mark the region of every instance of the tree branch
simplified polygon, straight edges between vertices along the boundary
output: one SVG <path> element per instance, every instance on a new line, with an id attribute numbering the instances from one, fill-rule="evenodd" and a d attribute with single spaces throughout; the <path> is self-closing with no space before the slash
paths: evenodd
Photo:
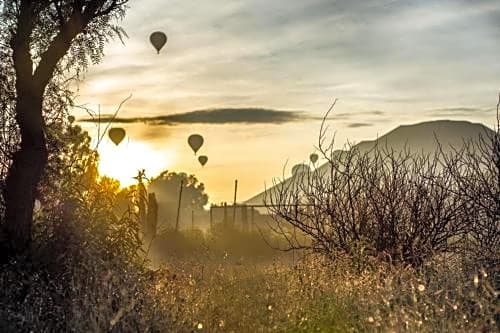
<path id="1" fill-rule="evenodd" d="M 13 60 L 17 78 L 17 84 L 21 84 L 30 80 L 32 76 L 32 70 L 33 62 L 30 53 L 30 37 L 33 31 L 34 26 L 33 13 L 33 6 L 32 1 L 27 0 L 23 0 L 20 5 L 19 12 L 19 16 L 16 29 L 11 41 L 11 45 L 13 52 Z"/>
<path id="2" fill-rule="evenodd" d="M 50 80 L 57 65 L 70 48 L 73 41 L 79 34 L 83 32 L 90 23 L 94 19 L 110 13 L 126 3 L 127 1 L 119 1 L 114 0 L 107 8 L 103 9 L 103 7 L 106 3 L 106 0 L 94 0 L 89 2 L 84 6 L 85 1 L 75 1 L 73 5 L 73 11 L 69 18 L 61 27 L 60 31 L 56 36 L 46 51 L 42 55 L 39 65 L 35 71 L 34 77 L 39 89 L 44 89 Z"/>

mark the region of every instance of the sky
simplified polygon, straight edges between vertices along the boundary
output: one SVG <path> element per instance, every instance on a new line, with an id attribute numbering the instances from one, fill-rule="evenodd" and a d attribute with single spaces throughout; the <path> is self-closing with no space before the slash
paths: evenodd
<path id="1" fill-rule="evenodd" d="M 496 0 L 359 0 L 293 0 L 281 1 L 259 0 L 216 0 L 204 1 L 182 0 L 131 0 L 127 15 L 121 24 L 129 36 L 124 42 L 114 41 L 107 45 L 103 62 L 90 68 L 79 88 L 78 103 L 106 116 L 115 112 L 122 101 L 131 96 L 122 106 L 112 126 L 125 128 L 128 136 L 116 147 L 106 136 L 99 144 L 101 173 L 118 178 L 124 186 L 131 184 L 138 169 L 145 169 L 147 175 L 154 176 L 165 170 L 193 173 L 204 182 L 212 203 L 233 200 L 234 180 L 238 179 L 238 202 L 248 199 L 272 184 L 272 179 L 289 173 L 293 165 L 307 161 L 317 145 L 321 119 L 333 101 L 338 99 L 333 113 L 327 122 L 337 147 L 377 137 L 400 125 L 439 119 L 467 120 L 493 126 L 495 119 L 495 107 L 500 84 L 500 1 Z M 199 133 L 206 140 L 198 155 L 208 155 L 208 164 L 202 168 L 187 143 L 188 135 Z M 149 42 L 149 34 L 161 30 L 169 37 L 166 45 L 158 55 Z M 82 126 L 97 139 L 97 123 L 81 122 Z M 89 116 L 79 108 L 74 110 L 78 120 Z"/>

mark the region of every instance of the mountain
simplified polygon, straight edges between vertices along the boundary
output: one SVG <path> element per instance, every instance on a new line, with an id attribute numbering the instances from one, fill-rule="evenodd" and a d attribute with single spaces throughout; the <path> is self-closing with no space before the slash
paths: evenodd
<path id="1" fill-rule="evenodd" d="M 438 147 L 437 142 L 441 143 L 444 150 L 448 150 L 452 147 L 458 148 L 463 145 L 464 140 L 477 140 L 480 135 L 494 134 L 492 130 L 482 124 L 465 121 L 440 120 L 408 125 L 402 125 L 373 141 L 363 141 L 355 146 L 361 151 L 366 151 L 372 148 L 377 144 L 381 147 L 386 146 L 398 150 L 402 149 L 406 146 L 410 151 L 414 152 L 433 153 Z"/>
<path id="2" fill-rule="evenodd" d="M 491 129 L 482 124 L 465 121 L 439 120 L 407 125 L 402 125 L 374 140 L 368 141 L 362 141 L 352 147 L 362 152 L 366 152 L 372 149 L 377 145 L 381 148 L 387 148 L 399 151 L 405 148 L 415 153 L 432 154 L 438 149 L 438 141 L 441 145 L 444 152 L 448 152 L 455 148 L 459 148 L 463 145 L 464 141 L 477 141 L 480 136 L 491 135 L 494 133 Z M 262 204 L 266 193 L 272 192 L 275 187 L 271 187 L 265 191 L 247 200 L 244 204 Z M 317 168 L 320 170 L 327 170 L 329 164 L 324 164 Z M 284 180 L 284 184 L 288 183 L 291 178 Z M 280 184 L 275 185 L 280 187 Z"/>

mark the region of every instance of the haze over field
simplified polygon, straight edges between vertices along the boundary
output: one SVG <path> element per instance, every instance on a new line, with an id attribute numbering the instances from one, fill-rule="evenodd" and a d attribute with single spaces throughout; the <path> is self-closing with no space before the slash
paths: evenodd
<path id="1" fill-rule="evenodd" d="M 197 174 L 207 186 L 212 202 L 231 201 L 234 178 L 240 181 L 239 199 L 246 199 L 257 193 L 275 176 L 280 174 L 285 161 L 292 165 L 306 160 L 316 145 L 319 120 L 334 98 L 340 98 L 329 125 L 337 132 L 337 145 L 342 146 L 347 138 L 355 142 L 372 139 L 400 125 L 439 119 L 469 120 L 493 127 L 495 96 L 500 84 L 499 71 L 500 5 L 498 1 L 441 0 L 437 1 L 408 1 L 378 0 L 366 1 L 328 0 L 273 2 L 258 0 L 209 2 L 145 0 L 133 3 L 123 24 L 129 36 L 124 45 L 115 41 L 108 49 L 101 65 L 91 67 L 81 88 L 78 101 L 94 108 L 100 103 L 102 113 L 112 113 L 123 99 L 133 94 L 120 113 L 120 118 L 135 118 L 121 125 L 129 132 L 126 144 L 117 148 L 109 142 L 102 142 L 100 171 L 118 178 L 124 185 L 132 183 L 137 169 L 144 167 L 149 175 L 156 175 L 163 169 L 184 170 Z M 209 156 L 209 163 L 201 169 L 185 141 L 190 133 L 202 133 L 207 140 L 202 152 Z M 149 33 L 158 30 L 164 31 L 170 38 L 159 56 L 149 42 Z M 222 109 L 222 112 L 189 113 L 198 110 Z M 247 108 L 265 108 L 255 116 Z M 92 132 L 96 124 L 84 123 L 84 127 Z M 275 111 L 289 111 L 277 118 Z M 148 121 L 147 117 L 159 118 L 165 121 Z M 78 118 L 88 116 L 77 109 Z"/>

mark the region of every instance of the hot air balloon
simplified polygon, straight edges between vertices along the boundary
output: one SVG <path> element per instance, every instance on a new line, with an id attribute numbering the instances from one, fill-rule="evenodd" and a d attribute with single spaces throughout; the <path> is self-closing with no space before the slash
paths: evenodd
<path id="1" fill-rule="evenodd" d="M 159 55 L 160 51 L 167 42 L 167 37 L 163 32 L 157 31 L 158 32 L 153 32 L 150 36 L 150 41 L 151 43 L 154 47 L 157 51 Z"/>
<path id="2" fill-rule="evenodd" d="M 199 163 L 203 166 L 207 163 L 208 159 L 208 157 L 204 155 L 200 156 L 198 158 Z"/>
<path id="3" fill-rule="evenodd" d="M 188 141 L 189 146 L 191 147 L 195 154 L 196 154 L 203 144 L 204 140 L 202 136 L 198 134 L 194 134 L 189 136 Z"/>
<path id="4" fill-rule="evenodd" d="M 310 167 L 308 165 L 304 164 L 296 164 L 292 169 L 292 175 L 294 176 L 306 173 L 311 171 Z"/>
<path id="5" fill-rule="evenodd" d="M 318 160 L 319 156 L 315 153 L 314 153 L 310 155 L 310 160 L 314 165 Z"/>
<path id="6" fill-rule="evenodd" d="M 115 145 L 119 145 L 124 138 L 126 134 L 125 130 L 122 128 L 111 128 L 108 132 L 109 137 L 114 144 L 115 142 Z"/>

